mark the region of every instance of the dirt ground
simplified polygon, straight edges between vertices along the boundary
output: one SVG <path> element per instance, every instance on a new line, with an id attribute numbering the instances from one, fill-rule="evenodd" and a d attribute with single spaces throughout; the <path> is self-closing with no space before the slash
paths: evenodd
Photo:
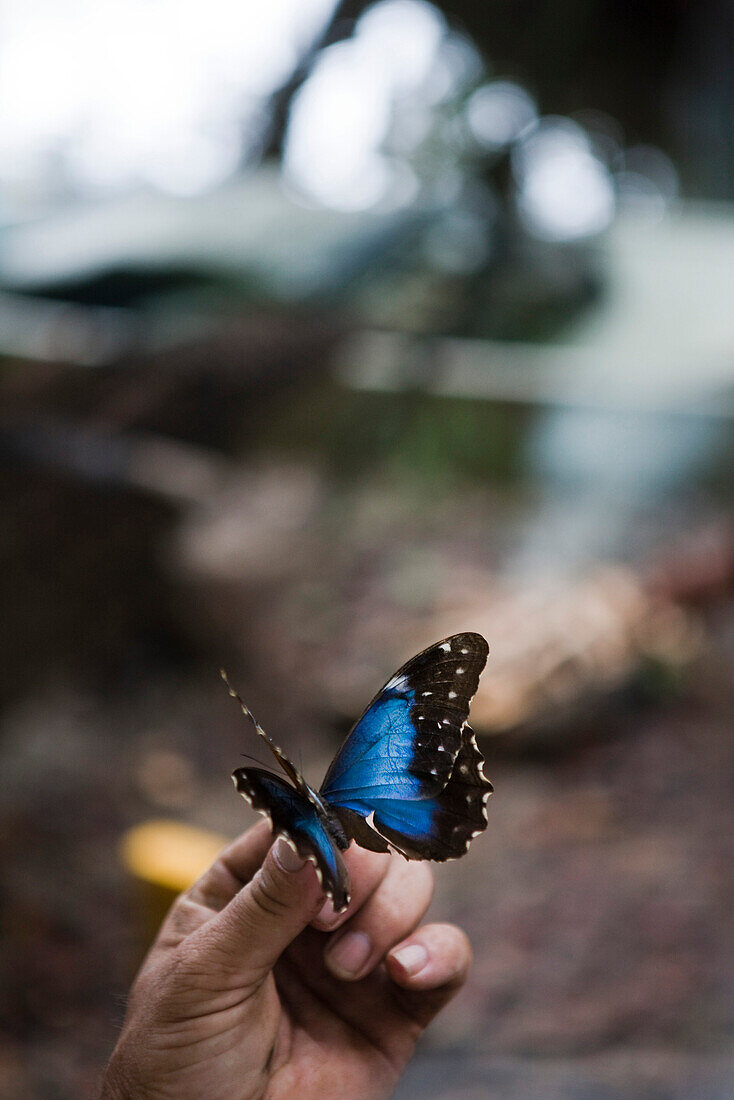
<path id="1" fill-rule="evenodd" d="M 435 916 L 457 920 L 470 935 L 477 958 L 468 987 L 430 1031 L 397 1095 L 448 1098 L 500 1097 L 585 1098 L 629 1097 L 714 1098 L 734 1096 L 734 737 L 734 636 L 731 607 L 720 607 L 709 623 L 709 648 L 678 690 L 655 703 L 617 705 L 570 743 L 519 757 L 484 742 L 488 772 L 495 785 L 488 829 L 464 860 L 436 868 Z M 0 958 L 3 1037 L 0 1043 L 0 1094 L 8 1100 L 63 1100 L 91 1095 L 120 1022 L 124 996 L 146 929 L 117 853 L 121 834 L 130 824 L 163 814 L 231 834 L 250 822 L 249 811 L 233 793 L 228 774 L 242 746 L 242 727 L 209 668 L 182 676 L 158 667 L 93 691 L 58 682 L 27 696 L 7 711 L 0 760 L 2 771 L 3 946 Z M 316 721 L 303 737 L 306 773 L 319 777 L 339 733 Z"/>

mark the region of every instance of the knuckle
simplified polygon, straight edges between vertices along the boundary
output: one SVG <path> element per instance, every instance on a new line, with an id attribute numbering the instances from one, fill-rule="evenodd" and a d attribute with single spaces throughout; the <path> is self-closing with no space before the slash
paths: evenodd
<path id="1" fill-rule="evenodd" d="M 203 945 L 192 942 L 185 944 L 185 949 L 178 952 L 175 961 L 168 976 L 171 989 L 175 994 L 180 994 L 182 990 L 197 987 L 201 978 L 211 967 L 211 962 Z"/>
<path id="2" fill-rule="evenodd" d="M 412 901 L 415 907 L 427 907 L 433 895 L 434 887 L 434 878 L 431 868 L 424 862 L 415 862 L 407 865 L 402 874 L 408 879 L 408 888 L 405 893 Z"/>
<path id="3" fill-rule="evenodd" d="M 422 862 L 412 865 L 416 867 L 417 875 L 417 881 L 420 885 L 428 897 L 432 897 L 434 889 L 434 878 L 433 871 L 427 863 Z"/>
<path id="4" fill-rule="evenodd" d="M 273 919 L 278 919 L 291 908 L 287 892 L 280 881 L 277 873 L 265 865 L 256 875 L 250 886 L 250 898 L 253 909 L 258 913 Z"/>

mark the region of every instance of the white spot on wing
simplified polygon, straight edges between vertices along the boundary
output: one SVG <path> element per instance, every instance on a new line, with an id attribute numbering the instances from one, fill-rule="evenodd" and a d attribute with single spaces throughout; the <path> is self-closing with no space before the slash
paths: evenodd
<path id="1" fill-rule="evenodd" d="M 441 644 L 439 648 L 445 652 L 449 652 L 451 651 L 451 647 L 450 643 L 446 642 L 445 642 Z"/>
<path id="2" fill-rule="evenodd" d="M 449 691 L 448 694 L 448 698 L 451 699 L 456 698 L 457 694 L 457 693 L 453 691 Z"/>
<path id="3" fill-rule="evenodd" d="M 395 676 L 386 684 L 385 690 L 395 691 L 401 693 L 405 691 L 408 685 L 407 677 L 403 675 Z"/>

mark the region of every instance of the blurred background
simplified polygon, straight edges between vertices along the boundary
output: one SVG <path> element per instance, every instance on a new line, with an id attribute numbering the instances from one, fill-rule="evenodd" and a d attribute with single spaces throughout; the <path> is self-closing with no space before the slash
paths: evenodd
<path id="1" fill-rule="evenodd" d="M 430 1031 L 398 1093 L 399 1098 L 721 1098 L 734 1096 L 734 617 L 734 126 L 734 10 L 728 0 L 530 3 L 406 0 L 208 0 L 4 0 L 0 7 L 0 706 L 0 834 L 2 903 L 0 1093 L 11 1100 L 91 1096 L 120 1024 L 126 989 L 163 906 L 252 815 L 228 778 L 254 740 L 217 677 L 223 663 L 264 725 L 317 784 L 342 737 L 379 685 L 411 654 L 454 630 L 481 630 L 492 650 L 472 717 L 495 789 L 488 829 L 464 860 L 437 868 L 436 918 L 458 920 L 471 936 L 477 960 L 467 989 Z"/>

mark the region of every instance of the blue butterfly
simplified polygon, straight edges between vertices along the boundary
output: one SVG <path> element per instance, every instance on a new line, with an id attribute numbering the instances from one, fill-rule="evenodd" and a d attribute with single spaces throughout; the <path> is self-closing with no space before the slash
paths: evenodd
<path id="1" fill-rule="evenodd" d="M 464 855 L 473 837 L 487 828 L 486 802 L 493 788 L 482 772 L 483 759 L 466 720 L 489 651 L 485 639 L 477 633 L 460 633 L 428 647 L 401 667 L 375 696 L 338 751 L 318 792 L 306 782 L 296 767 L 263 730 L 222 671 L 227 686 L 290 780 L 260 768 L 240 767 L 232 775 L 237 791 L 259 812 L 270 819 L 274 834 L 284 836 L 302 857 L 314 862 L 324 890 L 338 912 L 348 907 L 350 893 L 349 876 L 341 854 L 353 840 L 361 847 L 378 852 L 398 851 L 409 859 L 443 861 Z"/>

